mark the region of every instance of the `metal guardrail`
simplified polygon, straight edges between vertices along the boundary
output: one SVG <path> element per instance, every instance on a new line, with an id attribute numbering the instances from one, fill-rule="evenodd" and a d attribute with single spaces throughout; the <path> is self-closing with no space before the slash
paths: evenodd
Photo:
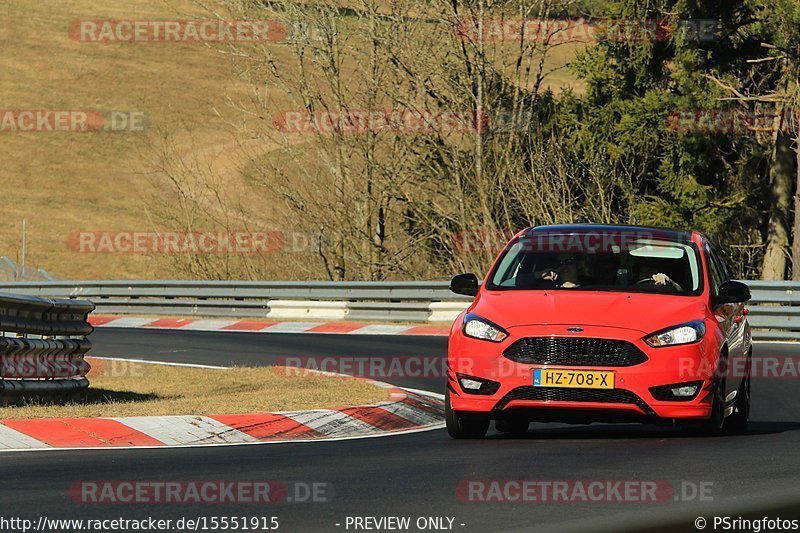
<path id="1" fill-rule="evenodd" d="M 210 316 L 256 318 L 268 318 L 392 321 L 420 321 L 445 322 L 454 318 L 468 303 L 469 299 L 450 292 L 446 281 L 381 282 L 165 281 L 114 281 L 0 282 L 0 291 L 47 297 L 85 298 L 96 304 L 98 313 L 183 316 Z M 800 340 L 800 282 L 777 282 L 747 281 L 752 293 L 749 319 L 756 339 Z"/>
<path id="2" fill-rule="evenodd" d="M 757 281 L 747 281 L 752 297 L 748 307 L 750 311 L 748 319 L 752 329 L 754 338 L 765 340 L 800 340 L 800 282 L 784 281 L 773 282 Z"/>
<path id="3" fill-rule="evenodd" d="M 76 281 L 0 283 L 0 291 L 48 297 L 85 298 L 96 304 L 99 313 L 186 316 L 211 316 L 257 318 L 321 318 L 351 320 L 397 321 L 428 321 L 432 314 L 430 302 L 466 302 L 465 297 L 450 293 L 447 282 L 281 282 L 201 281 L 116 281 Z"/>
<path id="4" fill-rule="evenodd" d="M 69 281 L 65 280 L 45 282 L 16 282 L 0 283 L 0 291 L 10 291 L 39 295 L 43 294 L 50 295 L 57 294 L 69 297 L 128 298 L 184 298 L 209 299 L 252 299 L 271 300 L 275 299 L 314 300 L 382 300 L 435 301 L 466 300 L 463 296 L 449 292 L 449 282 L 438 281 L 384 282 L 336 282 L 314 281 L 309 282 L 243 281 L 125 280 Z"/>
<path id="5" fill-rule="evenodd" d="M 90 385 L 86 376 L 90 368 L 84 357 L 92 345 L 87 337 L 94 330 L 88 322 L 88 315 L 96 308 L 91 302 L 83 300 L 51 298 L 0 293 L 0 391 L 0 395 L 55 393 L 68 393 L 84 389 Z"/>

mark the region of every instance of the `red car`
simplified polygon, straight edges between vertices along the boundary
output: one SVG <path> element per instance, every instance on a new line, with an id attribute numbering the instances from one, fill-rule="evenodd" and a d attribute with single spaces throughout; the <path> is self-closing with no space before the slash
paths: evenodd
<path id="1" fill-rule="evenodd" d="M 724 429 L 745 430 L 749 418 L 751 338 L 744 305 L 751 297 L 747 285 L 733 280 L 727 265 L 713 242 L 701 232 L 630 226 L 562 225 L 529 228 L 520 232 L 507 244 L 480 285 L 475 274 L 460 274 L 451 281 L 452 292 L 476 297 L 470 307 L 456 319 L 449 336 L 446 417 L 447 432 L 454 438 L 483 438 L 493 419 L 498 432 L 526 433 L 530 422 L 550 421 L 576 423 L 635 421 L 675 424 L 715 435 Z"/>

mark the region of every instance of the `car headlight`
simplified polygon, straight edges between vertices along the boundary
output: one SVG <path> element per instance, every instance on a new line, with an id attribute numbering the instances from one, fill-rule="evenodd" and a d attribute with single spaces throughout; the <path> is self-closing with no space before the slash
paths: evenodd
<path id="1" fill-rule="evenodd" d="M 485 319 L 474 314 L 468 313 L 465 317 L 463 331 L 466 336 L 478 339 L 486 340 L 494 342 L 501 342 L 508 337 L 508 333 L 499 326 Z"/>
<path id="2" fill-rule="evenodd" d="M 705 333 L 705 325 L 703 321 L 696 321 L 675 326 L 662 330 L 644 338 L 645 342 L 653 347 L 671 346 L 694 343 L 700 340 Z"/>

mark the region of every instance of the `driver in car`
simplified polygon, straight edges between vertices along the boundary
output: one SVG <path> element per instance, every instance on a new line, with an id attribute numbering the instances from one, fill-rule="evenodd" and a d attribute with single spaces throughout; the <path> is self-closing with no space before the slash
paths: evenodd
<path id="1" fill-rule="evenodd" d="M 668 283 L 679 292 L 683 292 L 683 288 L 675 282 L 667 275 L 662 272 L 659 272 L 657 268 L 653 266 L 645 265 L 640 269 L 638 277 L 639 279 L 638 284 L 652 280 L 652 282 L 659 286 L 667 286 Z"/>
<path id="2" fill-rule="evenodd" d="M 558 287 L 563 288 L 573 288 L 579 286 L 579 271 L 583 264 L 583 255 L 577 254 L 566 253 L 557 255 L 555 268 L 546 270 L 541 273 L 541 279 L 547 281 L 556 282 Z"/>

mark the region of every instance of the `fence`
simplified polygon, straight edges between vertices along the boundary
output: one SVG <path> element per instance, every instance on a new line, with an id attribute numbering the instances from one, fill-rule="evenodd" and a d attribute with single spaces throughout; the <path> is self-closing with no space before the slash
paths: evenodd
<path id="1" fill-rule="evenodd" d="M 444 322 L 450 321 L 469 304 L 469 299 L 450 292 L 446 281 L 395 282 L 342 282 L 200 281 L 116 281 L 63 281 L 0 283 L 0 291 L 47 297 L 84 298 L 93 301 L 99 313 L 182 316 L 213 316 L 250 318 L 311 319 L 373 321 Z M 748 282 L 752 292 L 749 319 L 756 339 L 800 340 L 800 282 L 754 282 Z"/>
<path id="2" fill-rule="evenodd" d="M 0 280 L 5 281 L 54 281 L 57 279 L 49 274 L 46 270 L 19 266 L 9 258 L 5 256 L 0 256 Z"/>

